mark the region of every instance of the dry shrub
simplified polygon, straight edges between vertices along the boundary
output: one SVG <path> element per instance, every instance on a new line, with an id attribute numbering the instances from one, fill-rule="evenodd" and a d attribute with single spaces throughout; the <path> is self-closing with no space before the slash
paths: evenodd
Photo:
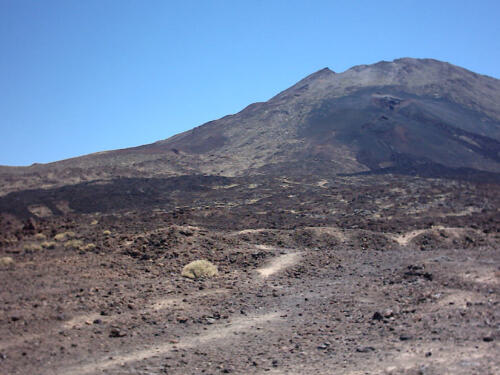
<path id="1" fill-rule="evenodd" d="M 188 278 L 193 279 L 212 277 L 218 275 L 218 271 L 217 267 L 210 262 L 206 260 L 196 260 L 186 265 L 183 269 L 181 275 Z"/>
<path id="2" fill-rule="evenodd" d="M 8 238 L 4 240 L 4 244 L 9 246 L 11 245 L 15 245 L 20 241 L 17 238 L 13 237 L 12 238 Z"/>
<path id="3" fill-rule="evenodd" d="M 12 257 L 6 256 L 4 257 L 0 257 L 0 266 L 6 266 L 13 265 L 14 263 L 14 259 Z"/>
<path id="4" fill-rule="evenodd" d="M 90 251 L 96 248 L 96 245 L 93 243 L 89 243 L 84 246 L 80 247 L 80 250 L 89 251 Z"/>
<path id="5" fill-rule="evenodd" d="M 37 240 L 42 241 L 46 239 L 46 238 L 45 234 L 41 233 L 37 233 L 36 235 L 35 233 L 34 239 Z"/>
<path id="6" fill-rule="evenodd" d="M 74 240 L 65 241 L 64 246 L 65 248 L 80 249 L 83 245 L 83 241 L 79 240 L 72 239 Z"/>
<path id="7" fill-rule="evenodd" d="M 23 249 L 24 251 L 31 252 L 39 251 L 43 248 L 42 247 L 40 244 L 36 243 L 26 243 L 25 245 L 24 243 Z"/>
<path id="8" fill-rule="evenodd" d="M 69 231 L 65 232 L 59 233 L 54 236 L 54 239 L 57 241 L 65 241 L 71 238 L 75 237 L 76 234 L 75 233 L 71 231 Z"/>
<path id="9" fill-rule="evenodd" d="M 103 233 L 103 235 L 107 236 L 111 235 L 111 231 L 107 230 L 105 230 L 101 233 Z"/>
<path id="10" fill-rule="evenodd" d="M 42 248 L 47 249 L 54 249 L 56 246 L 56 242 L 52 241 L 45 241 L 41 243 Z"/>

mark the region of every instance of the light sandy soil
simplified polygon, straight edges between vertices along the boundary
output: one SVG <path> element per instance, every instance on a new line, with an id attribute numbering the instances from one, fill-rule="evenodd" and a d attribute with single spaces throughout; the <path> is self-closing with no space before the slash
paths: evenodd
<path id="1" fill-rule="evenodd" d="M 271 260 L 267 265 L 258 269 L 257 270 L 261 277 L 266 278 L 282 270 L 292 266 L 299 262 L 301 255 L 300 253 L 292 253 L 288 254 L 284 254 L 276 258 Z"/>

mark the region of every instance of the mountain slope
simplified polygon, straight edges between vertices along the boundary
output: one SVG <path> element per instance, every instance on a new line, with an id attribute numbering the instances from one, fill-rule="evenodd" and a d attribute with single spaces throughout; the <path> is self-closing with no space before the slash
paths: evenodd
<path id="1" fill-rule="evenodd" d="M 315 173 L 320 174 L 355 173 L 385 170 L 411 174 L 432 169 L 440 171 L 455 170 L 459 173 L 500 173 L 500 81 L 490 77 L 479 75 L 456 66 L 435 60 L 405 58 L 389 62 L 357 66 L 338 74 L 326 68 L 311 75 L 264 103 L 254 103 L 235 115 L 227 116 L 162 141 L 139 147 L 94 154 L 53 163 L 20 168 L 2 167 L 0 171 L 2 193 L 33 187 L 49 187 L 119 177 L 167 177 L 180 175 L 201 174 L 236 176 L 268 173 L 293 174 Z"/>

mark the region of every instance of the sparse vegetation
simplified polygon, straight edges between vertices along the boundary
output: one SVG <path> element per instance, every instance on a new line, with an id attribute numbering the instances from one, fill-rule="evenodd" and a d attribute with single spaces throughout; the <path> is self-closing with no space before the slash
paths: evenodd
<path id="1" fill-rule="evenodd" d="M 83 246 L 83 241 L 74 239 L 73 240 L 69 240 L 64 243 L 64 247 L 66 248 L 79 249 Z"/>
<path id="2" fill-rule="evenodd" d="M 15 237 L 11 237 L 13 238 L 8 238 L 4 240 L 4 243 L 7 245 L 14 245 L 18 243 L 20 241 Z"/>
<path id="3" fill-rule="evenodd" d="M 107 236 L 111 235 L 111 231 L 109 230 L 105 230 L 101 233 L 103 233 L 103 235 Z"/>
<path id="4" fill-rule="evenodd" d="M 36 235 L 35 233 L 34 239 L 40 241 L 42 241 L 46 239 L 46 235 L 42 233 L 37 233 Z"/>
<path id="5" fill-rule="evenodd" d="M 97 225 L 98 224 L 98 220 L 94 219 L 90 224 L 91 225 Z"/>
<path id="6" fill-rule="evenodd" d="M 41 243 L 42 248 L 47 249 L 54 249 L 56 246 L 56 242 L 52 241 L 45 241 Z"/>
<path id="7" fill-rule="evenodd" d="M 217 267 L 210 262 L 206 260 L 196 260 L 186 265 L 183 269 L 181 275 L 188 278 L 193 279 L 197 279 L 201 278 L 212 277 L 218 275 L 218 271 Z"/>
<path id="8" fill-rule="evenodd" d="M 8 266 L 14 264 L 14 259 L 12 257 L 6 256 L 4 257 L 0 257 L 0 266 Z"/>
<path id="9" fill-rule="evenodd" d="M 23 249 L 23 250 L 27 252 L 32 252 L 39 251 L 43 248 L 42 247 L 40 244 L 31 242 L 29 243 L 24 244 Z"/>
<path id="10" fill-rule="evenodd" d="M 68 232 L 62 232 L 55 235 L 54 238 L 57 241 L 65 241 L 71 238 L 75 237 L 76 234 L 75 233 L 71 231 L 66 231 Z"/>
<path id="11" fill-rule="evenodd" d="M 96 245 L 94 243 L 90 243 L 85 245 L 79 248 L 81 249 L 79 250 L 90 251 L 96 248 Z"/>

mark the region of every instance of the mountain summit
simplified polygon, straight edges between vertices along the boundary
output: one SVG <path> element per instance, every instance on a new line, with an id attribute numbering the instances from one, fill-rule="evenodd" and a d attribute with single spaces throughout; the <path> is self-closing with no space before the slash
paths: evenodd
<path id="1" fill-rule="evenodd" d="M 389 62 L 384 61 L 371 65 L 358 65 L 338 74 L 327 68 L 317 71 L 265 102 L 251 104 L 240 112 L 205 124 L 162 141 L 134 148 L 99 153 L 48 164 L 28 167 L 0 167 L 2 193 L 28 188 L 58 186 L 86 181 L 109 179 L 117 177 L 160 177 L 199 174 L 209 175 L 234 176 L 274 173 L 283 174 L 304 174 L 313 173 L 330 175 L 360 173 L 427 173 L 496 175 L 500 173 L 500 81 L 447 63 L 429 59 L 402 58 Z"/>

